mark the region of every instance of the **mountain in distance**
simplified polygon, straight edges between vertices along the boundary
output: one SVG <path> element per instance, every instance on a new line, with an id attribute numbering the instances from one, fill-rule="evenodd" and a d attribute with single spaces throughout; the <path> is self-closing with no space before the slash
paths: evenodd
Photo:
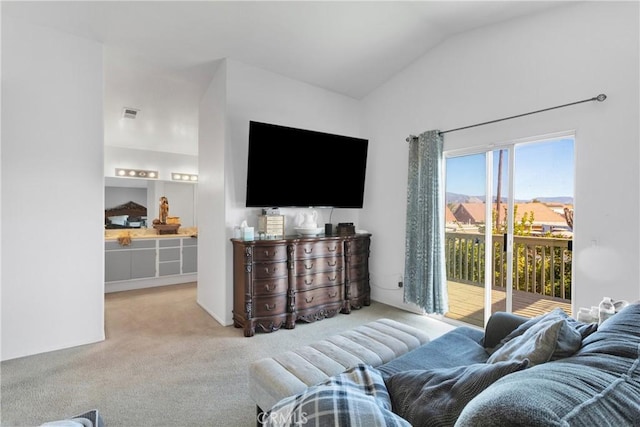
<path id="1" fill-rule="evenodd" d="M 574 197 L 568 196 L 558 196 L 554 197 L 537 197 L 536 199 L 541 202 L 544 203 L 551 203 L 568 204 L 572 205 L 574 203 L 573 198 Z"/>
<path id="2" fill-rule="evenodd" d="M 446 192 L 445 198 L 446 204 L 471 203 L 482 203 L 484 200 L 484 196 L 470 196 L 456 193 Z"/>
<path id="3" fill-rule="evenodd" d="M 472 196 L 458 193 L 446 192 L 445 199 L 446 199 L 445 204 L 472 203 L 484 203 L 485 195 L 476 196 Z M 545 203 L 573 204 L 573 197 L 567 196 L 556 196 L 554 197 L 538 197 L 528 200 L 520 199 L 516 200 L 516 203 L 528 203 L 535 199 L 540 202 Z M 507 202 L 506 198 L 501 198 L 504 204 Z"/>

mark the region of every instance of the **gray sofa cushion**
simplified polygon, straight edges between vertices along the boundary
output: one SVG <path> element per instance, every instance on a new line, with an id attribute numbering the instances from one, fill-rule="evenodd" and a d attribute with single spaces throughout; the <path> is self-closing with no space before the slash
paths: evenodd
<path id="1" fill-rule="evenodd" d="M 461 413 L 456 425 L 461 427 L 506 426 L 640 426 L 640 304 L 632 304 L 603 323 L 597 330 L 582 341 L 582 348 L 571 357 L 540 365 L 505 376 L 474 398 Z"/>
<path id="2" fill-rule="evenodd" d="M 469 327 L 459 327 L 443 335 L 427 344 L 421 346 L 387 363 L 376 368 L 386 376 L 403 371 L 419 369 L 447 368 L 486 362 L 488 355 L 482 343 L 483 332 Z"/>
<path id="3" fill-rule="evenodd" d="M 560 308 L 556 308 L 548 313 L 529 319 L 520 325 L 507 335 L 498 343 L 494 343 L 493 346 L 485 344 L 485 347 L 490 348 L 494 346 L 493 350 L 496 350 L 499 346 L 512 339 L 525 333 L 528 329 L 537 324 L 537 323 L 550 317 L 555 317 L 565 319 L 571 327 L 572 327 L 581 335 L 582 339 L 586 338 L 598 329 L 598 323 L 586 323 L 576 320 L 569 316 Z"/>
<path id="4" fill-rule="evenodd" d="M 483 339 L 484 348 L 491 349 L 497 346 L 503 338 L 515 330 L 521 325 L 531 319 L 511 313 L 501 312 L 496 312 L 491 315 L 486 325 L 484 338 Z"/>
<path id="5" fill-rule="evenodd" d="M 393 411 L 411 423 L 412 426 L 438 427 L 453 426 L 462 410 L 470 400 L 498 379 L 513 372 L 526 368 L 528 364 L 528 360 L 517 362 L 511 361 L 492 364 L 480 363 L 452 368 L 425 370 L 415 370 L 398 373 L 384 379 L 393 404 Z"/>
<path id="6" fill-rule="evenodd" d="M 509 360 L 521 360 L 528 359 L 532 366 L 547 362 L 553 357 L 557 358 L 566 357 L 574 353 L 581 347 L 581 336 L 575 329 L 570 326 L 566 320 L 558 316 L 548 316 L 529 328 L 522 334 L 506 342 L 493 352 L 486 363 L 492 363 Z"/>

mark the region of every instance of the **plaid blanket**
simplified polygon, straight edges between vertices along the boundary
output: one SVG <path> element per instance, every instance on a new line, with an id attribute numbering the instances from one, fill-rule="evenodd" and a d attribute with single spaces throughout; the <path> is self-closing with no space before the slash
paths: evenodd
<path id="1" fill-rule="evenodd" d="M 310 387 L 300 394 L 286 398 L 277 403 L 269 412 L 265 413 L 260 421 L 267 427 L 301 426 L 310 427 L 332 426 L 355 427 L 411 427 L 408 422 L 392 412 L 392 406 L 390 398 L 380 372 L 372 367 L 364 364 L 359 364 L 343 373 L 333 377 L 323 383 Z"/>

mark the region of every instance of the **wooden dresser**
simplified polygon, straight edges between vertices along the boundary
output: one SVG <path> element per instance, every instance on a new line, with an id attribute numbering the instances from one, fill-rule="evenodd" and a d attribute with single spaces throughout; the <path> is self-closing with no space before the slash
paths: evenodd
<path id="1" fill-rule="evenodd" d="M 345 269 L 346 273 L 345 288 L 345 298 L 346 300 L 344 312 L 349 313 L 352 308 L 360 309 L 363 305 L 367 306 L 370 305 L 370 292 L 369 269 L 368 264 L 370 248 L 370 238 L 362 239 L 350 239 L 345 241 Z"/>
<path id="2" fill-rule="evenodd" d="M 370 234 L 308 237 L 295 236 L 277 240 L 259 240 L 247 241 L 232 239 L 234 250 L 234 293 L 233 316 L 235 327 L 244 328 L 244 336 L 253 336 L 256 330 L 270 332 L 283 328 L 293 329 L 298 320 L 310 322 L 333 316 L 340 312 L 349 313 L 353 307 L 357 309 L 370 304 L 370 296 L 368 262 L 370 243 Z"/>

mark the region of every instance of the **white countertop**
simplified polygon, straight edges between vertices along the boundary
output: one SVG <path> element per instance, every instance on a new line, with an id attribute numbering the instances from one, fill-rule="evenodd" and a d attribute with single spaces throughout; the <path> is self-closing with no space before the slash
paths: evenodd
<path id="1" fill-rule="evenodd" d="M 188 227 L 186 228 L 179 228 L 177 234 L 158 234 L 157 230 L 152 228 L 142 229 L 119 229 L 105 230 L 104 237 L 105 241 L 114 241 L 118 239 L 118 237 L 127 233 L 130 235 L 131 239 L 137 240 L 138 239 L 158 239 L 188 237 L 197 236 L 197 227 Z"/>

